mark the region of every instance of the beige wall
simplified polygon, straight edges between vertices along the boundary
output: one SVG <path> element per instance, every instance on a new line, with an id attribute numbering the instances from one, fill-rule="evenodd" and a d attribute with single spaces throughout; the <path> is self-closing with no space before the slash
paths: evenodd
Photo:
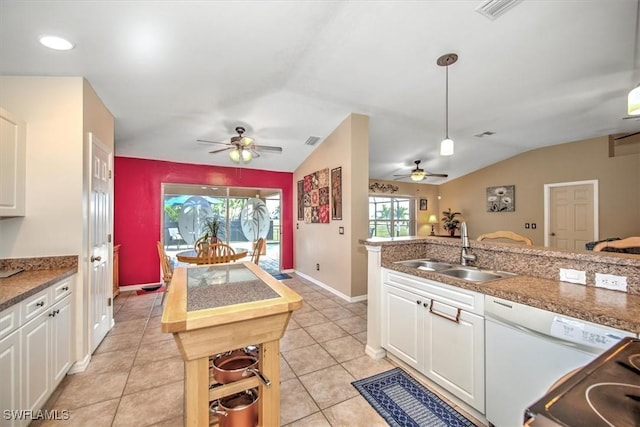
<path id="1" fill-rule="evenodd" d="M 535 245 L 543 246 L 544 242 L 544 219 L 543 188 L 545 184 L 590 180 L 599 180 L 599 220 L 600 238 L 640 235 L 640 153 L 608 158 L 608 137 L 601 137 L 533 150 L 492 165 L 440 186 L 440 211 L 450 207 L 454 210 L 462 212 L 462 216 L 469 226 L 470 237 L 497 230 L 510 230 L 531 238 Z M 515 213 L 486 213 L 485 200 L 486 186 L 515 185 Z M 526 222 L 538 224 L 535 230 L 523 228 Z"/>
<path id="2" fill-rule="evenodd" d="M 357 241 L 367 237 L 368 153 L 368 116 L 351 114 L 330 134 L 294 172 L 294 185 L 306 175 L 322 169 L 342 167 L 343 209 L 342 220 L 330 220 L 330 224 L 308 224 L 303 221 L 297 221 L 294 230 L 294 264 L 296 271 L 300 272 L 348 297 L 356 297 L 366 294 L 367 278 L 367 267 L 366 250 Z M 297 219 L 297 196 L 294 200 L 293 216 Z M 344 235 L 339 235 L 339 227 L 344 227 Z M 316 264 L 320 264 L 320 270 L 316 271 Z"/>
<path id="3" fill-rule="evenodd" d="M 373 179 L 368 181 L 370 185 L 376 183 L 396 186 L 398 189 L 395 193 L 370 191 L 369 196 L 402 196 L 415 198 L 416 202 L 416 231 L 418 236 L 425 236 L 430 234 L 431 230 L 431 224 L 428 224 L 428 218 L 430 214 L 435 214 L 440 221 L 441 213 L 439 209 L 439 186 L 426 183 L 418 183 L 399 181 L 395 181 L 375 180 Z M 419 203 L 420 199 L 427 199 L 427 210 L 423 211 L 419 210 Z M 434 230 L 436 234 L 443 234 L 444 230 L 439 227 L 437 223 Z M 426 181 L 430 180 L 427 177 Z"/>
<path id="4" fill-rule="evenodd" d="M 25 120 L 27 125 L 26 186 L 26 217 L 0 220 L 0 258 L 34 257 L 64 255 L 79 255 L 79 261 L 75 292 L 76 360 L 88 356 L 89 347 L 88 336 L 87 298 L 88 278 L 85 269 L 85 255 L 88 251 L 86 234 L 87 226 L 86 216 L 88 201 L 86 194 L 88 152 L 84 148 L 87 132 L 93 132 L 112 151 L 114 146 L 114 119 L 86 80 L 81 77 L 34 77 L 0 76 L 0 106 Z"/>

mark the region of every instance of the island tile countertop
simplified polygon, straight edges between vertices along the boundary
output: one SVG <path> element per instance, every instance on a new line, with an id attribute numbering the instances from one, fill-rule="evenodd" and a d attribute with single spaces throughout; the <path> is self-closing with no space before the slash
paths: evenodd
<path id="1" fill-rule="evenodd" d="M 640 273 L 640 257 L 623 254 L 616 254 L 605 259 L 589 252 L 549 251 L 551 258 L 541 257 L 542 248 L 522 247 L 496 245 L 488 246 L 482 242 L 471 242 L 472 254 L 475 249 L 479 259 L 478 266 L 516 272 L 518 276 L 481 283 L 475 283 L 429 271 L 408 267 L 395 261 L 433 257 L 444 261 L 458 263 L 454 257 L 459 255 L 459 244 L 448 242 L 444 239 L 432 238 L 406 238 L 390 240 L 377 239 L 361 240 L 360 243 L 370 246 L 381 246 L 383 250 L 381 266 L 388 269 L 397 271 L 520 303 L 545 310 L 591 322 L 640 334 L 640 295 L 576 284 L 560 281 L 555 279 L 528 275 L 528 271 L 541 274 L 550 274 L 542 271 L 540 265 L 556 272 L 560 266 L 568 268 L 557 260 L 595 263 L 596 261 L 607 265 L 610 260 L 614 269 L 623 266 L 627 272 L 631 272 L 633 276 L 627 279 L 633 282 Z M 502 269 L 490 263 L 494 260 L 499 260 L 510 267 Z M 504 262 L 504 256 L 522 256 L 522 260 L 510 259 L 508 263 Z M 384 248 L 390 251 L 385 255 Z M 414 246 L 421 243 L 426 246 Z"/>
<path id="2" fill-rule="evenodd" d="M 0 278 L 0 311 L 18 303 L 61 280 L 71 276 L 77 272 L 77 256 L 62 256 L 58 257 L 29 258 L 13 259 L 4 259 L 0 260 L 0 270 L 8 269 L 23 268 L 23 271 L 7 278 Z"/>

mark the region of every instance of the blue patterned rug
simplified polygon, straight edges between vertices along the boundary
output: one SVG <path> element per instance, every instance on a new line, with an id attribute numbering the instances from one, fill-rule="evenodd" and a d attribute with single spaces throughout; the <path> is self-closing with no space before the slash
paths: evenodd
<path id="1" fill-rule="evenodd" d="M 387 422 L 390 426 L 415 427 L 451 427 L 455 426 L 474 427 L 475 425 L 430 391 L 415 380 L 401 368 L 396 368 L 377 375 L 353 382 L 352 384 L 360 393 Z"/>
<path id="2" fill-rule="evenodd" d="M 272 276 L 277 279 L 279 280 L 286 279 L 291 279 L 292 277 L 286 273 L 272 273 Z"/>

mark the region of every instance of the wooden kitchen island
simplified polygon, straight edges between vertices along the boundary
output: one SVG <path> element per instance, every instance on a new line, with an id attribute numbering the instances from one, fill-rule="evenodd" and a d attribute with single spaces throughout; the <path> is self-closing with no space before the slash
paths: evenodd
<path id="1" fill-rule="evenodd" d="M 186 426 L 206 426 L 210 424 L 209 404 L 218 398 L 257 387 L 259 391 L 259 426 L 280 426 L 280 375 L 279 340 L 283 335 L 292 313 L 302 307 L 302 297 L 250 262 L 176 268 L 174 272 L 162 318 L 161 331 L 172 334 L 185 363 L 184 417 Z M 209 373 L 210 356 L 251 345 L 259 346 L 259 371 L 272 383 L 267 387 L 255 376 L 212 388 Z"/>

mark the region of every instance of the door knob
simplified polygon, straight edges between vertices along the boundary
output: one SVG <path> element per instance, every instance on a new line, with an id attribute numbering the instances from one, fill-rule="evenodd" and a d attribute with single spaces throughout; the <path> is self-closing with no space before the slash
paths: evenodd
<path id="1" fill-rule="evenodd" d="M 549 234 L 552 236 L 555 236 L 555 233 L 553 232 Z"/>
<path id="2" fill-rule="evenodd" d="M 90 262 L 101 261 L 101 256 L 97 256 L 97 257 L 92 255 L 90 259 L 92 261 Z"/>

